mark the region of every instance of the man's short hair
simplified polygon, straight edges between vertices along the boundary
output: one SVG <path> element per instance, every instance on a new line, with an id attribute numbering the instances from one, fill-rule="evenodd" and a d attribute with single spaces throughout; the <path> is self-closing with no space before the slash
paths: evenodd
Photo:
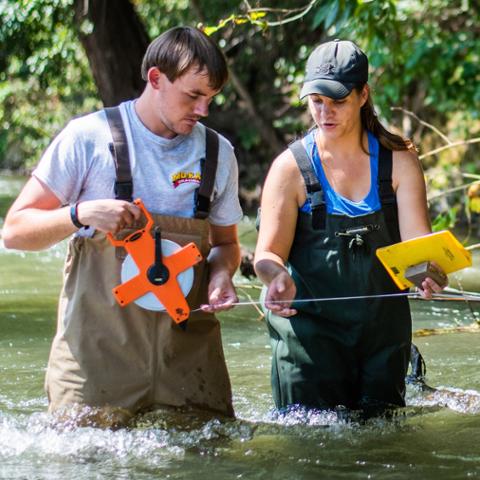
<path id="1" fill-rule="evenodd" d="M 198 29 L 186 26 L 170 28 L 150 43 L 143 59 L 141 71 L 143 80 L 147 81 L 148 70 L 152 67 L 157 67 L 172 82 L 183 75 L 192 66 L 198 67 L 198 71 L 207 70 L 211 87 L 216 90 L 221 89 L 228 79 L 228 70 L 225 58 L 221 50 L 210 37 Z"/>

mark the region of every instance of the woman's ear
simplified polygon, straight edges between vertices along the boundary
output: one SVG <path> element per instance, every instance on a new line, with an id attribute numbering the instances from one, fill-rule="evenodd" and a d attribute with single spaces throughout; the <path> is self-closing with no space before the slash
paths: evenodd
<path id="1" fill-rule="evenodd" d="M 367 84 L 365 84 L 360 94 L 361 102 L 361 107 L 363 107 L 367 101 L 370 93 L 369 85 Z"/>

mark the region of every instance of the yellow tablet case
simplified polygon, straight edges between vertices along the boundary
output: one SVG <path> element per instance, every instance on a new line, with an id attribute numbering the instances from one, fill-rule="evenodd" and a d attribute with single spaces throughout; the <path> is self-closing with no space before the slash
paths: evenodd
<path id="1" fill-rule="evenodd" d="M 410 267 L 426 261 L 432 261 L 438 264 L 446 274 L 468 267 L 472 265 L 471 255 L 454 236 L 450 231 L 441 231 L 394 244 L 389 246 L 380 248 L 376 250 L 376 255 L 384 266 L 396 284 L 401 289 L 411 288 L 414 284 L 404 277 L 406 269 Z"/>

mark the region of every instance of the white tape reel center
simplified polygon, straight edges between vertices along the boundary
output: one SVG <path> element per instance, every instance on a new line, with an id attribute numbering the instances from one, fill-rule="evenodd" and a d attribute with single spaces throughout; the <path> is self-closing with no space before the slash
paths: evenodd
<path id="1" fill-rule="evenodd" d="M 164 311 L 165 307 L 152 292 L 148 292 L 148 293 L 137 299 L 134 302 L 141 307 L 148 310 L 159 311 Z M 131 255 L 127 255 L 122 265 L 121 272 L 121 281 L 124 283 L 139 274 L 139 270 Z M 177 280 L 183 294 L 186 298 L 192 287 L 194 278 L 194 270 L 192 266 L 186 270 L 178 274 Z M 166 257 L 170 256 L 181 248 L 177 243 L 166 239 L 161 239 L 162 255 Z"/>

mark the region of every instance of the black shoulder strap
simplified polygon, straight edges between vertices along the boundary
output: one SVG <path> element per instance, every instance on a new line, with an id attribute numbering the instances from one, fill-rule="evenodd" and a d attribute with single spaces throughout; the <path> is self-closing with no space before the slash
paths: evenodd
<path id="1" fill-rule="evenodd" d="M 116 199 L 132 201 L 133 188 L 127 139 L 119 107 L 108 107 L 105 111 L 113 139 L 113 143 L 109 144 L 109 148 L 115 162 L 116 172 L 116 178 L 114 190 Z"/>
<path id="2" fill-rule="evenodd" d="M 393 241 L 395 242 L 400 240 L 398 221 L 398 213 L 396 195 L 393 189 L 392 182 L 392 152 L 379 143 L 378 176 L 378 190 L 381 204 L 388 230 Z"/>
<path id="3" fill-rule="evenodd" d="M 195 194 L 195 201 L 194 214 L 195 218 L 205 219 L 209 216 L 211 198 L 214 187 L 218 161 L 219 143 L 218 134 L 213 130 L 205 126 L 206 136 L 206 148 L 205 159 L 201 159 L 201 180 L 200 185 Z"/>
<path id="4" fill-rule="evenodd" d="M 318 180 L 301 139 L 299 139 L 288 146 L 294 156 L 305 183 L 307 192 L 307 197 L 310 199 L 312 212 L 312 227 L 316 230 L 324 230 L 326 225 L 326 206 L 322 188 L 320 183 Z"/>

